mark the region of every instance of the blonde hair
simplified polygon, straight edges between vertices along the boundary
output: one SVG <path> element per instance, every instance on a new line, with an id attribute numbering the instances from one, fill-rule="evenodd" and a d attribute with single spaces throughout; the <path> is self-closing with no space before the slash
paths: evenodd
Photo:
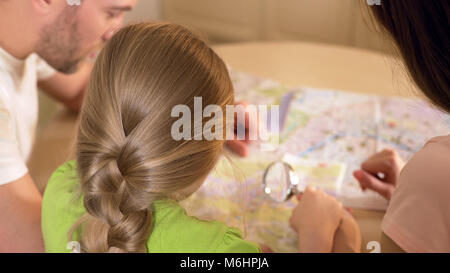
<path id="1" fill-rule="evenodd" d="M 82 250 L 86 252 L 147 252 L 146 243 L 151 233 L 153 213 L 151 207 L 153 201 L 169 197 L 174 193 L 188 187 L 205 178 L 215 165 L 223 148 L 223 141 L 191 140 L 175 141 L 171 136 L 171 125 L 175 121 L 171 114 L 172 107 L 180 104 L 187 105 L 193 114 L 194 97 L 202 97 L 203 105 L 215 104 L 225 109 L 225 105 L 233 104 L 233 88 L 225 64 L 205 43 L 181 26 L 162 23 L 142 23 L 123 28 L 116 34 L 99 55 L 92 74 L 89 87 L 82 111 L 77 143 L 77 165 L 84 205 L 87 212 L 74 226 L 72 230 L 80 230 Z"/>

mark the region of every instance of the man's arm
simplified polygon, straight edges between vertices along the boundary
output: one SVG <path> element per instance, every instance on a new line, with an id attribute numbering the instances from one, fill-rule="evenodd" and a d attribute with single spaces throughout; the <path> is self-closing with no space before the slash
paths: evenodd
<path id="1" fill-rule="evenodd" d="M 41 224 L 41 208 L 42 198 L 33 181 L 28 173 L 25 176 L 15 181 L 4 185 L 0 185 L 0 224 L 0 252 L 44 252 L 44 245 L 42 237 Z"/>
<path id="2" fill-rule="evenodd" d="M 76 73 L 68 75 L 58 72 L 57 71 L 54 75 L 47 79 L 39 81 L 38 85 L 43 91 L 53 98 L 63 103 L 70 109 L 74 111 L 79 111 L 81 107 L 84 96 L 85 91 L 88 85 L 89 80 L 93 65 L 89 62 L 85 62 L 80 64 L 80 68 Z"/>

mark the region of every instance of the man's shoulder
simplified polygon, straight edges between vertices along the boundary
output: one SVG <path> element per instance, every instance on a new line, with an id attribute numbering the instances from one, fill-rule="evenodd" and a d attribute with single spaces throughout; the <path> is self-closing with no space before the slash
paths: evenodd
<path id="1" fill-rule="evenodd" d="M 14 86 L 11 73 L 0 66 L 0 112 L 10 112 L 11 110 L 12 104 L 11 97 L 10 93 L 14 90 Z"/>
<path id="2" fill-rule="evenodd" d="M 14 104 L 9 100 L 8 87 L 4 82 L 3 72 L 0 67 L 0 185 L 12 182 L 18 179 L 27 173 L 28 170 L 22 155 L 16 133 L 16 125 L 15 114 L 12 108 Z"/>

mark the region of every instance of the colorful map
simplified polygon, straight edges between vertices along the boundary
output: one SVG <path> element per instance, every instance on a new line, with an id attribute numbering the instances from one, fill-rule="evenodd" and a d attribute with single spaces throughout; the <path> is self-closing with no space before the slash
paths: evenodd
<path id="1" fill-rule="evenodd" d="M 222 158 L 213 172 L 198 191 L 181 203 L 189 214 L 205 220 L 217 220 L 241 229 L 246 239 L 270 246 L 274 252 L 295 252 L 297 247 L 296 235 L 291 229 L 289 225 L 290 214 L 296 203 L 295 197 L 285 202 L 276 202 L 264 193 L 262 180 L 263 172 L 273 160 L 276 160 L 276 153 L 271 156 L 254 149 L 248 158 L 241 158 L 231 155 Z M 345 167 L 339 163 L 330 163 L 316 162 L 291 156 L 284 159 L 291 164 L 296 171 L 301 170 L 303 182 L 327 189 L 334 190 L 336 185 L 344 173 Z"/>
<path id="2" fill-rule="evenodd" d="M 363 192 L 351 174 L 364 160 L 376 152 L 386 148 L 395 148 L 406 161 L 425 144 L 427 140 L 435 136 L 450 134 L 450 117 L 442 113 L 420 100 L 357 94 L 348 92 L 307 88 L 290 88 L 269 79 L 264 79 L 231 70 L 230 74 L 234 83 L 237 100 L 244 100 L 254 104 L 280 104 L 280 112 L 286 111 L 287 115 L 280 136 L 280 142 L 276 150 L 268 152 L 260 151 L 256 144 L 248 158 L 224 157 L 199 190 L 181 203 L 190 214 L 206 220 L 217 220 L 241 229 L 246 239 L 267 245 L 277 252 L 295 252 L 297 248 L 297 239 L 289 224 L 290 213 L 296 202 L 295 198 L 282 203 L 274 201 L 265 193 L 262 181 L 262 175 L 269 164 L 280 159 L 289 162 L 303 182 L 317 186 L 337 196 L 345 205 L 350 207 L 382 210 L 386 208 L 387 202 L 379 195 L 369 191 Z"/>

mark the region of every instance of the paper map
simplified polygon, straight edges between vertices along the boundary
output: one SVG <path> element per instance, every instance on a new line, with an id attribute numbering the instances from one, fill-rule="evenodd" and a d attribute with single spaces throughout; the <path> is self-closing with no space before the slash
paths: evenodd
<path id="1" fill-rule="evenodd" d="M 229 72 L 234 84 L 237 100 L 244 100 L 253 104 L 284 104 L 280 106 L 280 112 L 286 111 L 287 115 L 280 138 L 280 144 L 277 150 L 272 152 L 262 152 L 255 149 L 248 158 L 231 157 L 232 164 L 224 157 L 199 190 L 181 203 L 190 214 L 204 220 L 217 220 L 241 229 L 246 239 L 267 245 L 275 252 L 295 252 L 297 248 L 296 236 L 289 226 L 288 220 L 296 201 L 292 199 L 281 204 L 271 200 L 263 191 L 262 176 L 265 169 L 270 163 L 288 154 L 295 170 L 308 183 L 335 193 L 344 205 L 356 208 L 377 209 L 386 209 L 387 203 L 380 195 L 369 191 L 363 192 L 351 174 L 363 161 L 376 152 L 386 148 L 395 148 L 406 161 L 425 144 L 427 140 L 435 136 L 446 135 L 450 133 L 450 117 L 442 113 L 420 100 L 370 95 L 363 95 L 347 92 L 309 88 L 289 88 L 277 82 L 234 71 Z M 288 96 L 289 105 L 285 104 Z"/>

